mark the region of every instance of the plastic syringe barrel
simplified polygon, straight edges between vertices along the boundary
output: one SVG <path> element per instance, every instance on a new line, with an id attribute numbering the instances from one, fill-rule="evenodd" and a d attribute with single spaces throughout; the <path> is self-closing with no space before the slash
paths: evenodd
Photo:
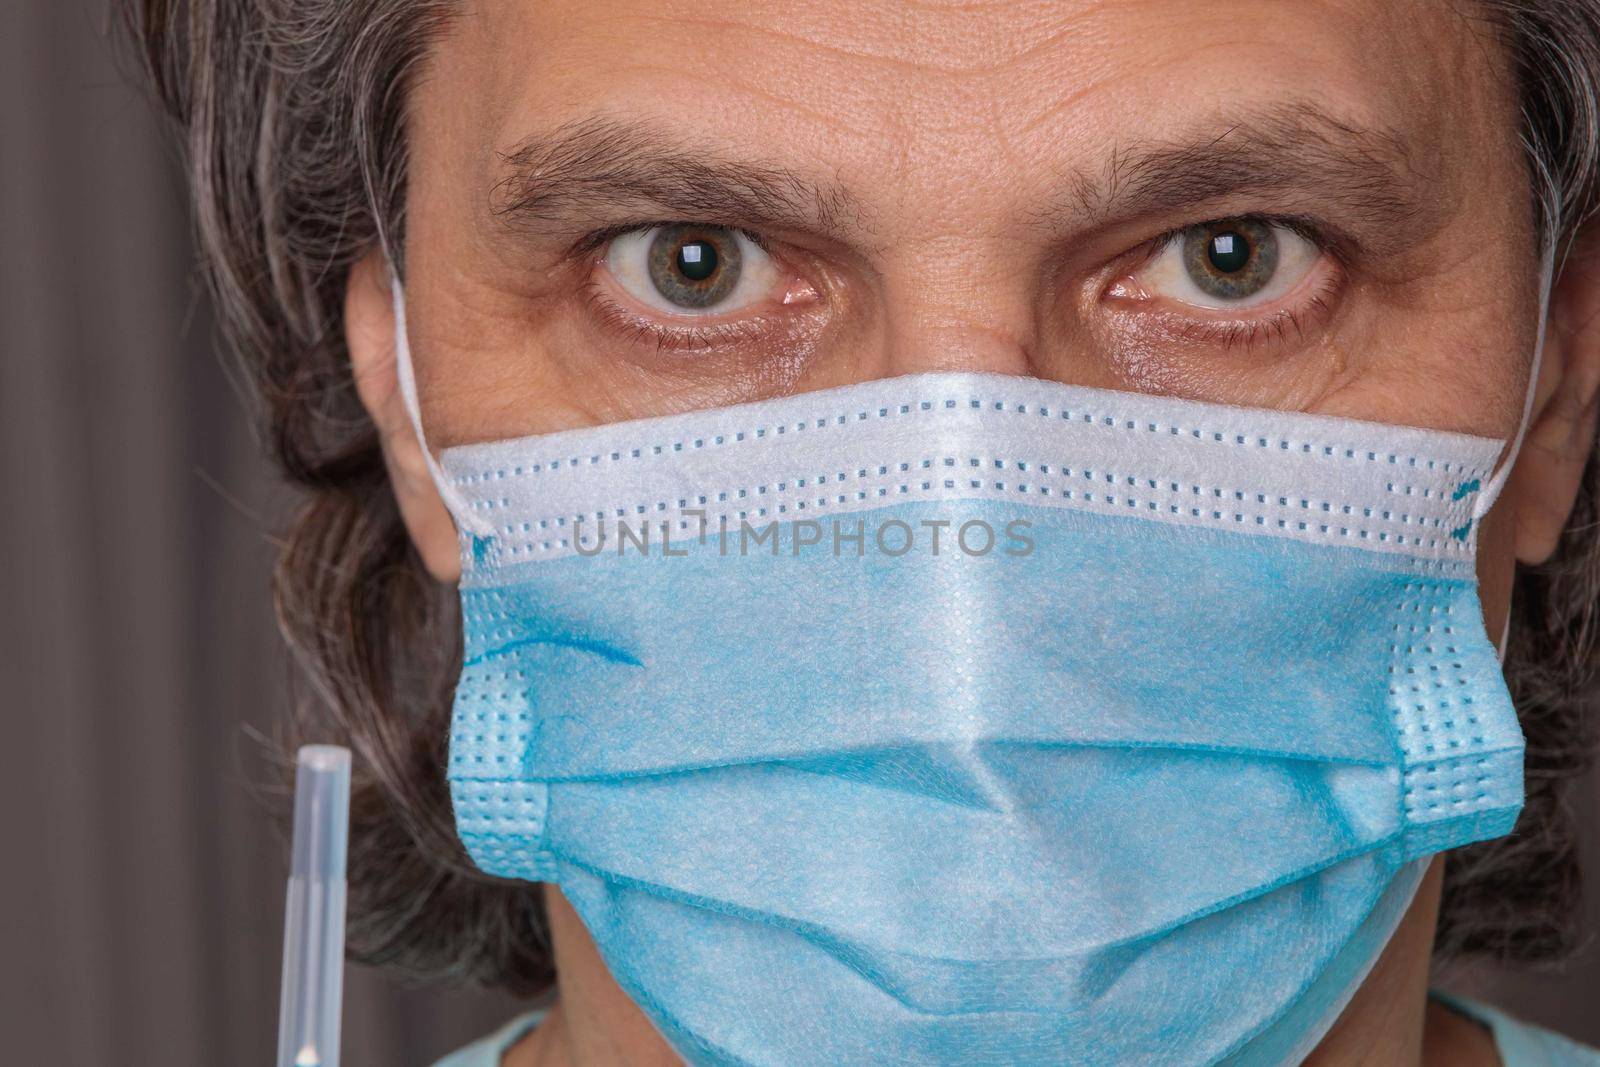
<path id="1" fill-rule="evenodd" d="M 350 751 L 337 746 L 309 745 L 298 750 L 291 867 L 287 890 L 277 1067 L 338 1067 L 342 992 L 350 767 Z"/>

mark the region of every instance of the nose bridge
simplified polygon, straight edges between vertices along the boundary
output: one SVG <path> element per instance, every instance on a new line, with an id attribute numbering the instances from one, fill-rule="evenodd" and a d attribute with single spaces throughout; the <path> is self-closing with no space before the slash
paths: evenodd
<path id="1" fill-rule="evenodd" d="M 939 370 L 959 370 L 1019 374 L 1029 373 L 1036 348 L 1035 276 L 1032 250 L 1015 236 L 998 233 L 991 217 L 988 227 L 975 218 L 962 225 L 952 220 L 938 233 L 901 247 L 884 269 L 887 322 L 885 361 L 892 375 Z"/>

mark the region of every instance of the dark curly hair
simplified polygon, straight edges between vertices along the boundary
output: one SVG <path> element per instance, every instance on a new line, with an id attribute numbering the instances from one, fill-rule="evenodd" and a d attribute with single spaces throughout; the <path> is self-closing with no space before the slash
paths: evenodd
<path id="1" fill-rule="evenodd" d="M 349 944 L 353 957 L 410 974 L 504 987 L 523 994 L 548 990 L 554 975 L 539 893 L 475 869 L 456 836 L 445 779 L 448 714 L 460 649 L 457 598 L 429 578 L 408 538 L 390 491 L 376 433 L 356 394 L 341 322 L 347 274 L 356 261 L 379 245 L 400 263 L 408 152 L 403 107 L 409 74 L 453 13 L 451 0 L 127 0 L 124 21 L 159 101 L 179 129 L 192 185 L 202 265 L 230 347 L 244 364 L 277 465 L 305 495 L 276 569 L 276 601 L 282 631 L 303 670 L 305 687 L 286 738 L 344 742 L 357 752 L 351 831 Z M 1561 802 L 1563 785 L 1585 768 L 1600 659 L 1600 466 L 1590 459 L 1572 519 L 1552 560 L 1517 574 L 1507 672 L 1527 739 L 1527 800 L 1514 834 L 1449 853 L 1436 955 L 1540 960 L 1557 958 L 1574 946 L 1580 876 L 1574 830 Z M 1519 81 L 1534 226 L 1565 250 L 1600 195 L 1600 0 L 1460 0 L 1464 13 L 1507 49 Z"/>

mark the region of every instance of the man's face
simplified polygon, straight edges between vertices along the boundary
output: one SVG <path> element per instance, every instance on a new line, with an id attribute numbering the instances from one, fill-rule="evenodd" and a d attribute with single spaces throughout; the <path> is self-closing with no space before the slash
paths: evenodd
<path id="1" fill-rule="evenodd" d="M 855 0 L 609 0 L 591 5 L 485 0 L 469 5 L 434 45 L 412 88 L 407 242 L 408 307 L 429 436 L 436 447 L 708 407 L 931 369 L 993 370 L 1078 384 L 1509 436 L 1533 339 L 1537 258 L 1512 82 L 1486 29 L 1441 1 L 1076 0 L 1052 3 L 860 3 Z"/>
<path id="2" fill-rule="evenodd" d="M 1041 4 L 873 0 L 614 0 L 576 4 L 483 0 L 467 5 L 430 49 L 411 86 L 405 263 L 408 322 L 429 441 L 435 448 L 737 403 L 924 370 L 985 370 L 1238 405 L 1298 410 L 1508 438 L 1515 430 L 1535 334 L 1538 257 L 1513 79 L 1487 29 L 1445 0 L 1064 0 Z M 401 510 L 432 573 L 453 578 L 455 531 L 429 484 L 403 411 L 377 387 L 362 390 L 384 436 Z M 1425 905 L 1402 944 L 1423 975 L 1433 920 Z M 556 899 L 551 925 L 568 962 L 577 957 L 577 918 Z M 1510 581 L 1509 544 L 1500 544 L 1489 626 L 1497 633 Z M 356 336 L 355 363 L 380 379 L 372 347 Z M 1551 494 L 1570 505 L 1582 457 Z M 563 990 L 579 989 L 589 970 L 563 965 Z M 1551 504 L 1544 525 L 1553 544 L 1566 504 Z M 1594 423 L 1574 417 L 1572 436 L 1586 450 Z"/>

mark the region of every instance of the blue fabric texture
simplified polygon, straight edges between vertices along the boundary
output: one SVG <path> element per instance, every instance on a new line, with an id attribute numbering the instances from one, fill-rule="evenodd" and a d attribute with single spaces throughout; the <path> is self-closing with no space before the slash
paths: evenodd
<path id="1" fill-rule="evenodd" d="M 483 530 L 463 537 L 464 664 L 455 704 L 449 772 L 459 831 L 477 865 L 499 876 L 557 882 L 589 928 L 614 976 L 690 1064 L 1256 1064 L 1298 1059 L 1319 1039 L 1387 941 L 1430 853 L 1508 832 L 1521 805 L 1522 739 L 1476 599 L 1474 497 L 1499 447 L 1481 439 L 965 375 L 902 378 L 760 405 L 445 452 L 443 465 Z M 744 526 L 778 524 L 752 551 Z"/>

